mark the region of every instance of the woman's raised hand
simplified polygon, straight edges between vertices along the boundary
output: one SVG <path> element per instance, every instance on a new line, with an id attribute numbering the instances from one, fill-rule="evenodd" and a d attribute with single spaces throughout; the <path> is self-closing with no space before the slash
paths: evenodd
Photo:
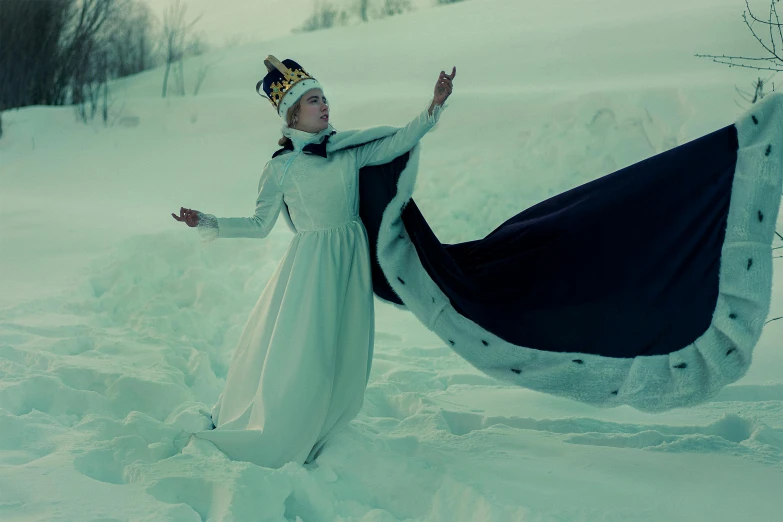
<path id="1" fill-rule="evenodd" d="M 450 75 L 445 73 L 445 71 L 441 71 L 440 75 L 435 87 L 433 100 L 435 104 L 442 105 L 452 92 L 453 87 L 452 82 L 456 74 L 456 67 L 453 67 L 452 73 Z"/>
<path id="2" fill-rule="evenodd" d="M 172 212 L 172 216 L 178 221 L 184 222 L 190 227 L 197 227 L 199 220 L 198 211 L 184 208 L 185 207 L 180 207 L 180 215 L 178 216 L 173 213 Z"/>

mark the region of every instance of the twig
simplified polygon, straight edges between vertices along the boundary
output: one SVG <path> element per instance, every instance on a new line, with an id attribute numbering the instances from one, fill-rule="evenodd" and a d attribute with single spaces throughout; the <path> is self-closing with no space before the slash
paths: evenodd
<path id="1" fill-rule="evenodd" d="M 741 90 L 737 87 L 735 85 L 735 90 L 741 97 L 743 99 L 747 102 L 751 102 L 751 98 L 750 94 L 745 92 Z M 736 99 L 735 102 L 736 104 Z"/>
<path id="2" fill-rule="evenodd" d="M 756 18 L 753 14 L 749 6 L 748 0 L 746 0 L 746 6 L 748 10 L 748 12 L 753 20 L 759 22 L 763 24 L 772 25 L 780 25 L 778 24 L 773 23 L 770 21 L 766 21 Z M 745 15 L 743 12 L 743 19 Z M 778 0 L 774 0 L 772 1 L 776 1 Z"/>
<path id="3" fill-rule="evenodd" d="M 754 69 L 759 70 L 766 70 L 778 72 L 783 72 L 783 69 L 766 68 L 741 64 L 730 62 L 726 62 L 714 59 L 713 61 L 717 63 L 729 65 L 730 67 L 734 67 L 734 66 Z M 744 59 L 743 57 L 738 59 Z"/>
<path id="4" fill-rule="evenodd" d="M 765 325 L 771 322 L 781 319 L 783 319 L 783 316 L 781 316 L 769 320 L 765 322 Z"/>
<path id="5" fill-rule="evenodd" d="M 771 50 L 755 32 L 748 21 L 744 12 L 743 14 L 743 19 L 746 25 L 762 47 L 775 57 L 777 59 L 783 61 L 776 53 Z"/>
<path id="6" fill-rule="evenodd" d="M 780 18 L 777 12 L 776 2 L 780 0 L 771 0 L 769 12 L 769 21 L 760 20 L 752 11 L 749 4 L 749 0 L 745 0 L 747 10 L 742 13 L 742 18 L 749 31 L 770 57 L 760 58 L 750 58 L 750 57 L 707 55 L 696 54 L 697 57 L 710 58 L 716 63 L 727 65 L 731 67 L 737 66 L 738 67 L 777 72 L 783 72 L 783 69 L 778 68 L 783 61 L 783 57 L 777 54 L 777 45 L 774 38 L 774 28 L 777 27 L 779 36 L 783 43 L 783 24 L 780 23 Z M 766 44 L 753 27 L 751 22 L 757 22 L 768 26 L 771 45 Z M 736 62 L 768 62 L 769 67 L 760 67 L 755 65 Z"/>
<path id="7" fill-rule="evenodd" d="M 781 40 L 783 41 L 783 29 L 781 29 L 780 19 L 779 18 L 775 5 L 776 2 L 771 2 L 772 9 L 774 13 L 776 20 Z"/>
<path id="8" fill-rule="evenodd" d="M 125 101 L 123 100 L 122 106 L 118 112 L 117 115 L 113 120 L 110 125 L 110 127 L 114 127 L 114 126 L 118 120 L 122 115 L 124 111 L 125 105 Z"/>
<path id="9" fill-rule="evenodd" d="M 736 56 L 716 55 L 711 55 L 695 54 L 696 57 L 715 58 L 737 59 L 753 61 L 768 61 L 773 62 L 777 61 L 773 58 L 768 58 L 770 57 L 765 58 L 757 57 L 759 58 L 740 57 Z"/>
<path id="10" fill-rule="evenodd" d="M 775 230 L 775 234 L 782 240 L 783 240 L 783 236 L 781 234 L 776 231 Z"/>
<path id="11" fill-rule="evenodd" d="M 771 43 L 772 43 L 773 51 L 776 52 L 776 45 L 774 41 L 773 29 L 773 25 L 769 23 L 769 32 Z M 770 2 L 770 21 L 771 21 L 773 14 L 774 2 Z M 747 4 L 747 0 L 746 1 L 746 6 Z"/>

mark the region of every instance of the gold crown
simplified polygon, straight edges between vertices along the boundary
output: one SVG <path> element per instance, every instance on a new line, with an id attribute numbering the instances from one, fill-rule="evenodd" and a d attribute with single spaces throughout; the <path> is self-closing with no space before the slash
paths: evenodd
<path id="1" fill-rule="evenodd" d="M 289 90 L 296 84 L 305 79 L 315 79 L 302 68 L 296 69 L 290 69 L 273 56 L 269 55 L 264 61 L 269 73 L 276 69 L 282 73 L 284 77 L 281 81 L 277 81 L 270 84 L 270 96 L 265 96 L 275 108 L 277 110 L 282 99 Z"/>

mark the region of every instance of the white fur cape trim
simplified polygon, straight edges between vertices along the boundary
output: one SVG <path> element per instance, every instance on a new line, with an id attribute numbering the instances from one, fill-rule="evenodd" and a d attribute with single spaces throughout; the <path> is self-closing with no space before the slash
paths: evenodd
<path id="1" fill-rule="evenodd" d="M 770 307 L 772 276 L 772 244 L 781 197 L 783 171 L 783 94 L 775 93 L 766 96 L 736 121 L 739 144 L 719 276 L 719 295 L 711 324 L 702 336 L 689 345 L 670 354 L 622 359 L 579 353 L 555 353 L 514 345 L 503 340 L 456 312 L 446 296 L 428 275 L 407 235 L 400 214 L 414 192 L 421 144 L 416 145 L 398 181 L 397 194 L 385 210 L 380 227 L 377 252 L 380 265 L 393 289 L 415 316 L 462 357 L 487 375 L 528 388 L 602 407 L 629 405 L 640 410 L 654 412 L 701 403 L 713 396 L 724 386 L 740 378 L 746 373 Z M 353 138 L 375 135 L 370 128 L 365 135 L 345 136 Z"/>

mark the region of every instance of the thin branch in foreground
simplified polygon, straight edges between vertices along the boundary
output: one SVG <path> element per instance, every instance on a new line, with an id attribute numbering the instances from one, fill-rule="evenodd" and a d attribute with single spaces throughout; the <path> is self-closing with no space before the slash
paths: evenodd
<path id="1" fill-rule="evenodd" d="M 777 12 L 775 5 L 776 2 L 771 2 L 771 8 L 775 16 L 776 20 L 776 24 L 778 28 L 780 38 L 783 42 L 783 29 L 781 29 L 780 19 Z M 746 1 L 746 6 L 747 4 L 747 0 Z M 769 26 L 772 27 L 772 24 Z M 770 20 L 771 22 L 771 18 L 770 16 Z"/>
<path id="2" fill-rule="evenodd" d="M 765 325 L 771 322 L 781 319 L 783 319 L 783 316 L 781 316 L 769 320 L 765 322 Z"/>
<path id="3" fill-rule="evenodd" d="M 770 39 L 772 44 L 773 52 L 776 52 L 776 47 L 773 30 L 773 26 L 771 23 L 769 26 L 769 33 Z M 771 21 L 773 14 L 774 2 L 770 2 L 770 21 Z M 747 5 L 747 0 L 746 3 Z"/>
<path id="4" fill-rule="evenodd" d="M 725 55 L 695 54 L 696 57 L 712 58 L 735 59 L 739 60 L 758 61 L 768 61 L 773 62 L 778 61 L 774 58 L 765 57 L 744 57 Z"/>
<path id="5" fill-rule="evenodd" d="M 748 21 L 744 13 L 743 14 L 743 19 L 746 25 L 751 32 L 754 37 L 764 49 L 777 59 L 783 61 L 776 53 L 770 49 L 756 33 Z"/>
<path id="6" fill-rule="evenodd" d="M 758 70 L 766 70 L 778 72 L 783 72 L 783 69 L 779 69 L 766 67 L 761 67 L 741 64 L 730 62 L 726 62 L 718 60 L 712 60 L 717 63 L 729 65 L 731 67 L 741 67 L 753 69 Z"/>
<path id="7" fill-rule="evenodd" d="M 755 14 L 754 16 L 751 10 L 749 5 L 748 0 L 746 0 L 746 6 L 748 10 L 748 12 L 753 20 L 763 24 L 770 25 L 778 25 L 773 22 L 771 22 L 771 18 L 770 17 L 770 21 L 765 21 L 758 18 L 756 18 Z M 771 0 L 775 2 L 779 0 Z M 744 12 L 743 14 L 743 18 L 745 16 Z"/>
<path id="8" fill-rule="evenodd" d="M 783 29 L 777 9 L 775 4 L 780 0 L 770 0 L 768 21 L 762 20 L 753 13 L 748 0 L 745 0 L 747 10 L 742 12 L 742 20 L 753 36 L 769 56 L 765 58 L 753 58 L 749 57 L 708 55 L 696 54 L 697 57 L 712 59 L 716 63 L 723 64 L 732 67 L 737 67 L 777 72 L 783 71 L 780 67 L 783 62 L 783 57 L 777 53 L 779 49 L 783 50 Z M 768 27 L 770 43 L 766 43 L 754 27 L 755 22 Z M 782 42 L 780 46 L 776 41 L 775 27 Z M 755 64 L 761 62 L 766 62 L 768 66 L 764 68 Z"/>

